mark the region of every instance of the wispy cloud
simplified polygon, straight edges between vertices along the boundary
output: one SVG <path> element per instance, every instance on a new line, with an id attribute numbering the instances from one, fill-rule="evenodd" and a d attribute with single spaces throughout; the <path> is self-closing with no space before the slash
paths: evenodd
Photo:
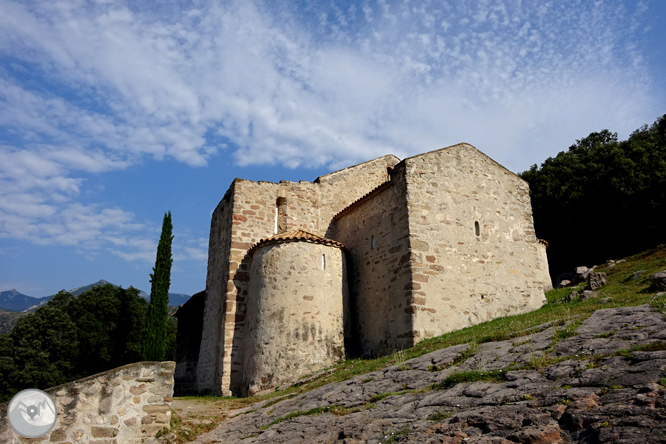
<path id="1" fill-rule="evenodd" d="M 83 173 L 100 173 L 123 169 L 141 162 L 170 158 L 194 166 L 205 166 L 212 156 L 231 156 L 239 165 L 273 164 L 341 167 L 390 152 L 405 156 L 463 141 L 470 142 L 513 169 L 524 169 L 563 148 L 590 131 L 605 128 L 627 132 L 655 118 L 659 111 L 650 91 L 653 81 L 644 65 L 641 49 L 634 44 L 648 13 L 642 3 L 481 1 L 362 1 L 344 7 L 322 2 L 259 2 L 241 1 L 180 3 L 158 10 L 121 2 L 16 2 L 0 0 L 0 213 L 0 236 L 80 247 L 87 250 L 105 248 L 128 260 L 147 260 L 155 254 L 146 242 L 148 229 L 125 210 L 80 202 Z M 186 245 L 179 253 L 203 261 L 205 247 Z"/>

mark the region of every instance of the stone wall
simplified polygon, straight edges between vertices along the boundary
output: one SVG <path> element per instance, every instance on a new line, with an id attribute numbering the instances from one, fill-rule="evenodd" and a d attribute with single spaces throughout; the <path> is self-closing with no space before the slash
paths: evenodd
<path id="1" fill-rule="evenodd" d="M 171 408 L 175 362 L 140 362 L 121 367 L 69 383 L 44 390 L 53 398 L 58 410 L 57 422 L 49 434 L 39 438 L 26 439 L 15 433 L 7 422 L 7 404 L 0 405 L 0 442 L 9 444 L 46 442 L 53 443 L 130 444 L 140 444 L 143 439 L 153 436 L 160 430 L 170 428 Z"/>
<path id="2" fill-rule="evenodd" d="M 247 253 L 255 242 L 275 234 L 276 216 L 279 216 L 279 227 L 285 231 L 304 229 L 320 236 L 330 236 L 334 228 L 331 221 L 335 214 L 376 187 L 387 179 L 387 169 L 400 161 L 394 156 L 389 155 L 320 177 L 313 183 L 304 181 L 272 183 L 235 179 L 212 216 L 203 332 L 197 371 L 197 386 L 199 390 L 226 395 L 240 392 L 243 382 L 242 378 L 246 307 L 245 302 L 248 292 L 251 259 Z M 284 214 L 276 215 L 278 198 L 284 199 Z"/>
<path id="3" fill-rule="evenodd" d="M 410 246 L 413 253 L 412 268 L 412 279 L 420 288 L 414 291 L 414 299 L 418 301 L 414 311 L 414 334 L 417 340 L 437 335 L 498 317 L 526 312 L 539 308 L 545 301 L 543 280 L 548 270 L 541 246 L 535 237 L 529 192 L 527 183 L 468 144 L 460 144 L 455 146 L 405 159 L 410 231 Z"/>
<path id="4" fill-rule="evenodd" d="M 320 223 L 319 219 L 318 194 L 316 185 L 309 182 L 282 182 L 278 184 L 266 182 L 255 182 L 237 179 L 234 183 L 234 196 L 231 220 L 229 267 L 228 279 L 226 284 L 223 343 L 221 370 L 221 386 L 211 387 L 214 392 L 220 392 L 224 394 L 239 393 L 243 390 L 243 371 L 245 340 L 246 310 L 246 300 L 249 291 L 251 258 L 247 251 L 259 241 L 275 234 L 276 209 L 279 197 L 284 202 L 283 229 L 292 230 L 298 227 L 314 232 L 318 232 Z"/>
<path id="5" fill-rule="evenodd" d="M 547 292 L 553 289 L 552 280 L 550 276 L 549 268 L 546 266 L 541 266 L 540 268 L 543 274 L 542 279 L 544 283 L 544 292 Z M 541 255 L 540 264 L 548 264 L 547 250 L 548 246 L 547 241 L 543 240 L 539 240 Z"/>
<path id="6" fill-rule="evenodd" d="M 388 169 L 393 167 L 401 161 L 395 155 L 387 155 L 317 178 L 315 182 L 320 185 L 320 214 L 322 225 L 326 225 L 325 229 L 315 234 L 334 239 L 335 227 L 333 217 L 345 208 L 358 200 L 389 179 Z"/>
<path id="7" fill-rule="evenodd" d="M 231 244 L 232 215 L 234 194 L 234 183 L 213 212 L 209 240 L 209 249 L 206 286 L 205 307 L 203 319 L 202 336 L 197 367 L 196 382 L 197 390 L 209 390 L 215 392 L 215 388 L 219 388 L 222 377 L 222 365 L 224 349 L 225 316 L 227 307 L 225 296 L 228 290 L 227 283 L 229 276 L 229 271 Z M 229 309 L 236 309 L 232 304 Z"/>
<path id="8" fill-rule="evenodd" d="M 197 391 L 196 380 L 196 372 L 202 336 L 203 317 L 205 297 L 205 291 L 192 295 L 187 302 L 180 306 L 173 316 L 178 320 L 178 326 L 176 338 L 176 365 L 174 377 L 175 388 L 176 394 L 185 394 Z"/>
<path id="9" fill-rule="evenodd" d="M 339 247 L 303 241 L 293 241 L 282 243 L 261 245 L 253 250 L 253 255 L 247 311 L 246 342 L 244 373 L 244 394 L 252 395 L 261 390 L 292 382 L 303 376 L 333 364 L 345 358 L 343 321 L 347 316 L 347 285 L 343 252 Z"/>
<path id="10" fill-rule="evenodd" d="M 395 173 L 392 180 L 336 216 L 336 239 L 344 244 L 349 262 L 347 267 L 350 286 L 350 299 L 354 314 L 354 335 L 358 347 L 354 352 L 369 355 L 385 353 L 413 345 L 411 335 L 412 330 L 410 304 L 411 283 L 409 261 L 409 232 L 406 203 L 404 174 Z"/>

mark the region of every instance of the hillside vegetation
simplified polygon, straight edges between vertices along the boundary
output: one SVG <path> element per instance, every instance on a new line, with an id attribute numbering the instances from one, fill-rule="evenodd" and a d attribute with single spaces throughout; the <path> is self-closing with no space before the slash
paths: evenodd
<path id="1" fill-rule="evenodd" d="M 132 288 L 124 289 L 108 284 L 93 287 L 77 296 L 63 290 L 33 313 L 20 317 L 10 333 L 0 335 L 0 401 L 8 400 L 17 392 L 26 388 L 48 388 L 130 363 L 141 361 L 141 346 L 145 331 L 148 302 L 139 295 L 139 290 Z M 168 315 L 167 360 L 172 360 L 175 355 L 175 323 Z"/>
<path id="2" fill-rule="evenodd" d="M 626 141 L 618 141 L 617 134 L 608 130 L 592 133 L 556 156 L 548 159 L 539 167 L 535 165 L 519 175 L 529 183 L 536 235 L 549 242 L 548 255 L 551 274 L 555 276 L 579 265 L 590 266 L 608 259 L 629 255 L 666 241 L 666 143 L 666 115 L 659 118 L 654 124 L 637 129 Z"/>
<path id="3" fill-rule="evenodd" d="M 566 302 L 566 297 L 574 288 L 555 289 L 547 294 L 548 303 L 538 310 L 526 314 L 501 318 L 423 341 L 411 349 L 398 351 L 388 356 L 375 359 L 354 359 L 343 362 L 334 367 L 289 386 L 251 398 L 187 397 L 177 399 L 181 406 L 185 403 L 192 403 L 174 416 L 174 422 L 179 442 L 189 442 L 199 434 L 212 429 L 232 411 L 244 408 L 254 411 L 256 403 L 263 408 L 290 398 L 301 399 L 313 391 L 328 385 L 354 381 L 369 382 L 376 378 L 372 373 L 392 368 L 408 370 L 413 367 L 408 361 L 453 346 L 462 347 L 456 357 L 444 364 L 432 364 L 430 370 L 438 372 L 457 366 L 467 360 L 471 360 L 480 350 L 488 349 L 485 344 L 498 341 L 509 341 L 542 333 L 545 327 L 554 330 L 555 341 L 577 336 L 576 329 L 588 318 L 599 309 L 627 307 L 649 304 L 655 311 L 666 312 L 666 294 L 658 295 L 651 282 L 651 275 L 666 268 L 666 246 L 662 245 L 632 256 L 623 261 L 616 261 L 616 265 L 599 265 L 594 270 L 608 273 L 608 284 L 601 289 L 598 297 L 581 301 Z M 538 369 L 561 362 L 563 358 L 548 342 L 531 358 L 502 370 Z M 503 372 L 469 372 L 451 374 L 441 388 L 477 380 L 493 382 L 503 381 Z M 333 412 L 333 408 L 320 407 L 298 412 L 289 418 L 278 418 L 282 422 L 299 417 Z M 406 395 L 414 392 L 405 388 L 373 396 L 373 402 L 378 402 L 386 397 Z M 196 418 L 189 418 L 186 412 L 193 405 L 200 415 Z M 351 413 L 350 409 L 341 408 L 335 413 L 342 415 Z M 639 277 L 633 278 L 633 273 L 643 271 Z M 405 387 L 415 385 L 417 381 L 411 381 Z M 609 337 L 615 332 L 603 332 Z M 585 284 L 581 284 L 577 289 L 581 291 Z M 372 408 L 371 403 L 365 407 Z"/>

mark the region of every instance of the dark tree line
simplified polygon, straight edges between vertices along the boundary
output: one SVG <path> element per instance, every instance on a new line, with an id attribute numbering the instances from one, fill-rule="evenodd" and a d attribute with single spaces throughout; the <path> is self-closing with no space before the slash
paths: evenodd
<path id="1" fill-rule="evenodd" d="M 124 289 L 110 285 L 104 285 L 92 289 L 78 296 L 62 291 L 44 306 L 37 309 L 35 313 L 19 319 L 11 332 L 0 336 L 0 401 L 8 400 L 14 394 L 25 388 L 45 388 L 71 381 L 133 362 L 142 361 L 142 345 L 145 337 L 148 302 L 140 296 L 138 290 L 132 288 Z M 175 355 L 175 341 L 176 325 L 166 314 L 166 359 L 173 359 Z"/>
<path id="2" fill-rule="evenodd" d="M 577 142 L 568 149 L 547 160 L 539 167 L 535 165 L 519 175 L 529 183 L 537 237 L 547 240 L 550 245 L 548 251 L 550 269 L 553 276 L 569 270 L 578 265 L 593 265 L 635 253 L 666 241 L 666 114 L 650 126 L 646 125 L 635 131 L 626 141 L 618 141 L 617 134 L 606 130 L 593 133 Z"/>

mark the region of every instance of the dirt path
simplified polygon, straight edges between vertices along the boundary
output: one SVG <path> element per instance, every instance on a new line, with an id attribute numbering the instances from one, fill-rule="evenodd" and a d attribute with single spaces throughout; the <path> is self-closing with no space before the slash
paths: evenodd
<path id="1" fill-rule="evenodd" d="M 224 420 L 245 412 L 250 409 L 253 405 L 248 406 L 248 402 L 241 399 L 199 398 L 195 398 L 188 397 L 184 398 L 174 398 L 172 405 L 172 413 L 173 417 L 172 421 L 173 429 L 177 436 L 176 443 L 186 443 L 191 441 L 201 434 L 212 430 Z"/>

